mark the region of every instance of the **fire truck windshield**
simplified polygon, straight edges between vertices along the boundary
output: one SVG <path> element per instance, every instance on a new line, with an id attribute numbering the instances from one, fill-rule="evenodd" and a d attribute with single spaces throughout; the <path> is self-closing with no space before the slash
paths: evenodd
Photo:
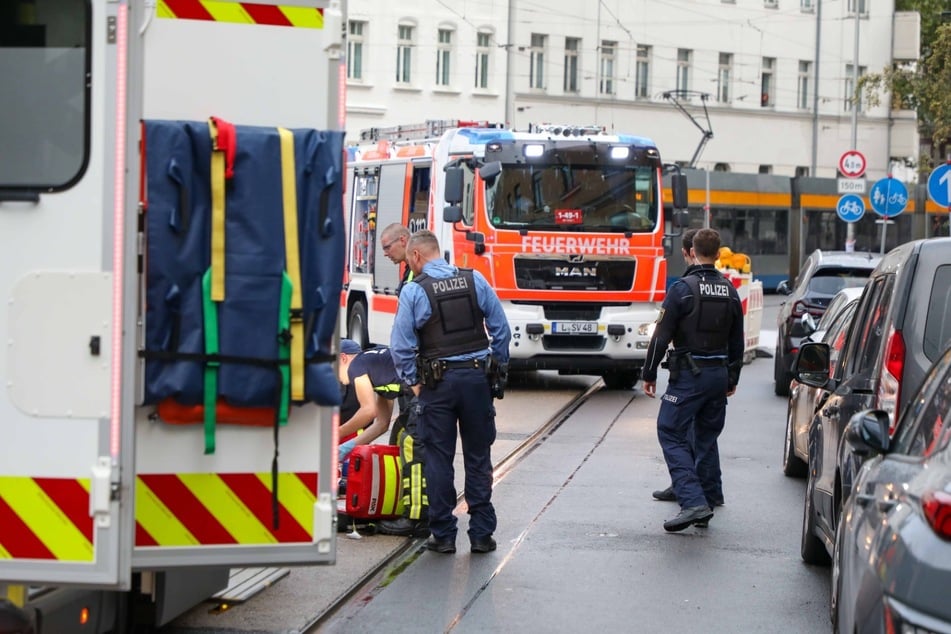
<path id="1" fill-rule="evenodd" d="M 520 163 L 503 165 L 501 173 L 486 188 L 486 209 L 490 222 L 499 229 L 526 229 L 580 232 L 652 232 L 658 223 L 658 200 L 656 167 L 648 165 L 583 165 Z"/>

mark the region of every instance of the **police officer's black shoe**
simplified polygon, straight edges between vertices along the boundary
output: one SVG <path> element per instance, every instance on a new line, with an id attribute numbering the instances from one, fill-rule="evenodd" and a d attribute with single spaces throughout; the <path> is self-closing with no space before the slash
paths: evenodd
<path id="1" fill-rule="evenodd" d="M 397 518 L 399 519 L 381 521 L 378 526 L 378 532 L 389 535 L 421 537 L 426 537 L 430 535 L 429 525 L 427 521 L 419 520 L 414 520 L 404 517 Z"/>
<path id="2" fill-rule="evenodd" d="M 714 515 L 713 510 L 704 504 L 703 506 L 690 507 L 682 509 L 680 513 L 673 519 L 664 522 L 664 529 L 670 532 L 675 532 L 683 530 L 694 524 L 705 521 L 709 521 Z"/>
<path id="3" fill-rule="evenodd" d="M 657 490 L 652 493 L 653 498 L 660 501 L 670 501 L 672 502 L 677 500 L 676 495 L 671 485 L 665 489 L 661 490 Z"/>
<path id="4" fill-rule="evenodd" d="M 446 540 L 440 540 L 430 535 L 426 543 L 426 548 L 431 551 L 446 554 L 452 554 L 456 552 L 456 549 L 454 541 Z"/>
<path id="5" fill-rule="evenodd" d="M 471 542 L 471 553 L 488 553 L 496 550 L 497 545 L 495 540 L 490 536 L 484 538 L 472 539 Z"/>

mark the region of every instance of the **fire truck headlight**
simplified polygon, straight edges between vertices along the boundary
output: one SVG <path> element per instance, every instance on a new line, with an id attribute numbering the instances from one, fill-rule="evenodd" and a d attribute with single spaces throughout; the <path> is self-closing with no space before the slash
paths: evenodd
<path id="1" fill-rule="evenodd" d="M 610 149 L 610 158 L 613 160 L 623 160 L 627 159 L 630 155 L 630 148 L 627 146 L 612 146 Z"/>
<path id="2" fill-rule="evenodd" d="M 523 153 L 526 158 L 538 158 L 543 156 L 545 150 L 544 145 L 540 144 L 528 144 L 524 146 Z"/>

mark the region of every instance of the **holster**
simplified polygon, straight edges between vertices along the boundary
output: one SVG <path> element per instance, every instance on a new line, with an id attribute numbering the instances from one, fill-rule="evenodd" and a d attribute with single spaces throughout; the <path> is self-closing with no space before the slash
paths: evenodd
<path id="1" fill-rule="evenodd" d="M 485 367 L 485 372 L 490 385 L 492 396 L 497 399 L 504 399 L 504 391 L 507 384 L 508 372 L 508 366 L 499 363 L 490 355 L 487 360 Z"/>
<path id="2" fill-rule="evenodd" d="M 417 357 L 416 363 L 417 367 L 417 371 L 421 384 L 430 389 L 435 388 L 436 384 L 443 379 L 443 368 L 438 359 L 425 359 L 421 357 Z"/>

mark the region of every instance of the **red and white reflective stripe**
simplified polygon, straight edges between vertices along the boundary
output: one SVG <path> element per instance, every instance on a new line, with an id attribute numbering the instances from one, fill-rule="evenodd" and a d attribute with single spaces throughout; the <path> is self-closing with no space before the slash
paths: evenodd
<path id="1" fill-rule="evenodd" d="M 111 379 L 112 393 L 109 449 L 114 463 L 119 457 L 122 408 L 122 360 L 124 257 L 125 180 L 127 72 L 127 38 L 128 4 L 122 3 L 117 6 L 116 57 L 115 150 L 114 162 L 115 168 L 114 180 L 113 293 L 112 372 Z"/>

